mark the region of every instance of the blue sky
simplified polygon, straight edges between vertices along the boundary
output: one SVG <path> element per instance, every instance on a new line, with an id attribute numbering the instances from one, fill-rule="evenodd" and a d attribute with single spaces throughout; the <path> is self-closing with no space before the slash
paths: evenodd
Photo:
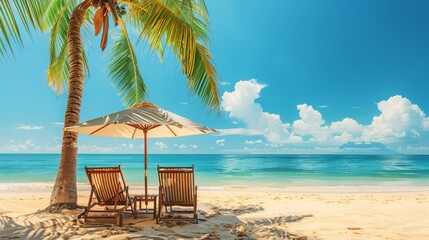
<path id="1" fill-rule="evenodd" d="M 429 14 L 429 1 L 364 1 L 296 1 L 274 0 L 266 2 L 237 0 L 206 0 L 211 16 L 211 51 L 221 79 L 222 116 L 208 113 L 197 98 L 188 93 L 179 65 L 172 54 L 167 54 L 162 66 L 155 55 L 142 46 L 138 51 L 142 73 L 149 90 L 148 100 L 166 109 L 218 130 L 220 134 L 164 139 L 149 139 L 149 153 L 342 153 L 389 150 L 394 152 L 416 154 L 429 153 L 429 103 L 427 95 L 429 71 Z M 19 152 L 23 153 L 44 152 L 60 153 L 66 95 L 56 95 L 47 85 L 46 72 L 48 61 L 48 34 L 34 33 L 32 39 L 25 39 L 25 49 L 17 51 L 15 60 L 0 63 L 0 107 L 3 113 L 0 119 L 0 152 Z M 107 78 L 105 68 L 108 51 L 103 53 L 98 49 L 99 39 L 94 39 L 92 48 L 88 50 L 91 75 L 85 85 L 81 116 L 81 122 L 124 109 L 119 98 Z M 80 153 L 142 153 L 142 141 L 135 140 L 79 136 Z"/>

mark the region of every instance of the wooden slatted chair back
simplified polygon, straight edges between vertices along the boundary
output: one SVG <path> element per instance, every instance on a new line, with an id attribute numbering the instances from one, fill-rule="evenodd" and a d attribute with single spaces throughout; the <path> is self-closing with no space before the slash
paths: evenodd
<path id="1" fill-rule="evenodd" d="M 105 203 L 114 202 L 116 194 L 120 192 L 118 198 L 118 202 L 126 202 L 126 195 L 124 191 L 126 185 L 122 170 L 120 166 L 116 167 L 108 167 L 92 168 L 84 167 L 89 180 L 91 186 L 95 191 L 95 195 L 97 199 L 100 204 Z"/>
<path id="2" fill-rule="evenodd" d="M 194 166 L 190 167 L 158 167 L 159 182 L 161 187 L 164 194 L 162 195 L 164 204 L 168 204 L 189 205 L 195 203 L 194 194 Z"/>

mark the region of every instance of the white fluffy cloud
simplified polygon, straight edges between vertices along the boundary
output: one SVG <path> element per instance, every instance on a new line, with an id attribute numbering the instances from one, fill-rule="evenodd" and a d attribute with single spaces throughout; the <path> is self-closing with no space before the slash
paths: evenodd
<path id="1" fill-rule="evenodd" d="M 219 146 L 224 146 L 225 144 L 225 139 L 218 139 L 220 140 L 216 140 L 216 144 Z"/>
<path id="2" fill-rule="evenodd" d="M 263 141 L 259 139 L 260 140 L 254 140 L 256 141 L 250 140 L 246 140 L 244 143 L 247 145 L 262 144 L 263 142 Z"/>
<path id="3" fill-rule="evenodd" d="M 198 146 L 194 144 L 187 145 L 183 144 L 174 144 L 174 146 L 178 148 L 182 151 L 196 149 L 198 149 Z"/>
<path id="4" fill-rule="evenodd" d="M 335 122 L 332 122 L 330 128 L 332 133 L 338 133 L 340 134 L 345 133 L 349 133 L 356 137 L 357 136 L 358 136 L 362 133 L 363 129 L 363 126 L 356 121 L 350 118 L 344 118 L 343 120 Z"/>
<path id="5" fill-rule="evenodd" d="M 281 115 L 264 112 L 262 106 L 254 101 L 260 97 L 261 91 L 268 85 L 258 83 L 255 79 L 245 81 L 240 81 L 235 84 L 234 92 L 225 92 L 222 97 L 222 107 L 233 121 L 238 121 L 245 124 L 245 128 L 222 129 L 220 132 L 224 135 L 232 134 L 249 135 L 261 135 L 271 144 L 298 143 L 316 146 L 335 147 L 350 142 L 376 142 L 387 144 L 399 142 L 416 141 L 422 138 L 422 134 L 429 131 L 429 119 L 419 107 L 408 99 L 399 95 L 393 96 L 386 100 L 380 101 L 377 106 L 381 114 L 372 118 L 372 122 L 368 125 L 363 125 L 351 118 L 347 118 L 329 123 L 326 123 L 321 113 L 310 105 L 306 104 L 301 104 L 297 106 L 299 118 L 291 124 L 282 122 L 280 116 Z M 250 145 L 257 142 L 248 140 L 244 143 Z"/>
<path id="6" fill-rule="evenodd" d="M 6 143 L 0 145 L 0 153 L 59 153 L 61 150 L 61 144 L 56 143 L 35 141 L 30 139 L 24 141 L 10 140 Z M 79 144 L 78 148 L 80 153 L 126 153 L 135 150 L 135 146 L 132 144 L 121 144 L 110 146 L 101 146 L 94 144 L 84 145 L 86 144 Z M 137 149 L 138 152 L 141 152 L 141 149 Z"/>
<path id="7" fill-rule="evenodd" d="M 30 124 L 18 124 L 16 128 L 16 129 L 25 130 L 41 130 L 44 128 L 41 126 Z"/>
<path id="8" fill-rule="evenodd" d="M 79 151 L 79 152 L 84 153 L 125 153 L 136 150 L 139 154 L 142 150 L 138 148 L 135 147 L 134 144 L 122 144 L 106 146 L 102 146 L 94 144 L 84 145 L 78 145 Z"/>
<path id="9" fill-rule="evenodd" d="M 328 105 L 322 105 L 318 106 L 318 108 L 328 108 L 330 106 Z"/>
<path id="10" fill-rule="evenodd" d="M 134 149 L 134 144 L 121 144 L 120 146 L 124 148 L 130 149 Z"/>
<path id="11" fill-rule="evenodd" d="M 182 144 L 177 146 L 179 147 L 177 148 L 182 149 L 187 149 L 188 147 L 184 144 Z"/>
<path id="12" fill-rule="evenodd" d="M 9 140 L 7 144 L 2 147 L 1 150 L 3 152 L 14 152 L 12 153 L 18 152 L 22 152 L 26 151 L 31 150 L 36 147 L 36 146 L 33 141 L 34 140 L 26 140 L 22 142 L 20 141 Z"/>
<path id="13" fill-rule="evenodd" d="M 235 90 L 232 92 L 225 92 L 222 97 L 222 108 L 228 113 L 231 118 L 245 123 L 247 127 L 245 130 L 241 129 L 242 130 L 233 129 L 235 130 L 221 130 L 221 133 L 231 132 L 235 131 L 250 135 L 262 135 L 266 137 L 269 142 L 286 142 L 291 139 L 293 139 L 287 129 L 288 125 L 283 124 L 278 114 L 273 114 L 263 111 L 262 106 L 254 101 L 260 97 L 259 93 L 267 85 L 258 83 L 255 79 L 245 81 L 240 81 L 235 84 Z"/>
<path id="14" fill-rule="evenodd" d="M 292 129 L 293 133 L 307 139 L 308 142 L 318 143 L 325 145 L 333 145 L 337 146 L 352 141 L 356 141 L 360 136 L 363 130 L 363 126 L 356 121 L 350 118 L 345 118 L 341 121 L 333 122 L 329 125 L 326 125 L 321 113 L 313 108 L 312 105 L 302 104 L 297 106 L 299 113 L 300 119 L 293 122 Z"/>
<path id="15" fill-rule="evenodd" d="M 384 100 L 378 103 L 377 106 L 381 113 L 379 116 L 373 117 L 372 123 L 364 129 L 362 137 L 363 140 L 368 140 L 386 143 L 397 141 L 399 139 L 414 137 L 419 137 L 420 132 L 429 130 L 429 118 L 427 118 L 424 112 L 416 105 L 412 104 L 410 100 L 398 95 L 389 98 L 388 100 Z"/>
<path id="16" fill-rule="evenodd" d="M 299 115 L 301 119 L 294 121 L 292 126 L 293 130 L 297 135 L 304 136 L 312 136 L 311 140 L 325 141 L 328 136 L 328 127 L 324 127 L 322 126 L 325 122 L 323 119 L 321 114 L 317 110 L 313 109 L 313 107 L 306 104 L 297 105 L 297 109 L 299 110 Z"/>
<path id="17" fill-rule="evenodd" d="M 153 144 L 159 149 L 164 149 L 168 148 L 167 144 L 163 142 L 159 141 L 157 141 Z"/>
<path id="18" fill-rule="evenodd" d="M 19 140 L 9 140 L 5 143 L 0 144 L 0 153 L 53 153 L 57 153 L 61 150 L 61 145 L 49 145 L 49 143 L 43 143 L 46 145 L 39 145 L 41 141 L 35 141 L 31 139 L 21 141 Z"/>
<path id="19" fill-rule="evenodd" d="M 257 129 L 238 128 L 232 128 L 230 129 L 216 129 L 219 133 L 220 136 L 225 135 L 260 135 L 261 131 Z"/>
<path id="20" fill-rule="evenodd" d="M 112 147 L 104 146 L 100 146 L 95 144 L 91 144 L 89 145 L 80 145 L 78 146 L 79 152 L 86 153 L 116 153 L 115 149 Z"/>

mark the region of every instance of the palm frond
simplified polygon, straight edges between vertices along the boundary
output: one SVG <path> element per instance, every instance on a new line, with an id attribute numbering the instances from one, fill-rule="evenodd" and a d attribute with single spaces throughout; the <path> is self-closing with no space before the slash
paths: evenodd
<path id="1" fill-rule="evenodd" d="M 186 59 L 188 67 L 193 65 L 193 57 L 195 50 L 195 37 L 192 32 L 192 29 L 182 20 L 176 16 L 174 11 L 158 0 L 135 0 L 130 6 L 130 10 L 129 17 L 135 22 L 139 22 L 142 27 L 140 35 L 143 38 L 148 41 L 152 49 L 157 48 L 162 42 L 165 35 L 167 44 L 173 47 L 174 52 L 178 55 L 180 59 Z M 188 68 L 187 70 L 188 74 L 190 72 Z"/>
<path id="2" fill-rule="evenodd" d="M 87 45 L 91 45 L 91 39 L 93 39 L 93 25 L 94 11 L 90 10 L 88 10 L 85 15 L 84 22 L 82 28 L 81 27 L 82 37 L 83 41 L 82 42 L 83 46 L 82 51 L 84 67 L 84 74 L 85 78 L 83 79 L 88 79 L 90 74 L 90 72 L 88 60 L 86 54 L 88 47 Z"/>
<path id="3" fill-rule="evenodd" d="M 133 11 L 133 13 L 126 16 L 124 20 L 132 26 L 132 28 L 137 29 L 137 31 L 139 31 L 144 28 L 144 23 L 141 21 L 140 16 L 144 11 L 145 10 L 139 9 L 142 11 Z M 157 54 L 161 64 L 162 62 L 163 64 L 163 59 L 165 47 L 166 43 L 161 41 L 157 42 L 153 42 L 149 45 L 151 50 L 152 50 Z M 147 40 L 140 37 L 135 41 L 137 47 L 140 44 L 141 40 Z M 124 2 L 123 0 L 122 3 L 131 4 L 135 4 L 128 1 Z M 129 10 L 132 10 L 131 6 Z"/>
<path id="4" fill-rule="evenodd" d="M 46 23 L 45 27 L 50 27 L 50 57 L 48 71 L 48 84 L 53 90 L 59 94 L 63 93 L 67 85 L 69 71 L 67 51 L 67 33 L 68 25 L 73 9 L 73 0 L 53 0 L 44 14 L 44 23 Z"/>
<path id="5" fill-rule="evenodd" d="M 209 23 L 209 14 L 208 9 L 206 5 L 204 0 L 193 0 L 193 6 L 199 14 L 199 15 L 203 17 L 204 20 L 208 23 Z"/>
<path id="6" fill-rule="evenodd" d="M 0 38 L 2 49 L 2 53 L 8 51 L 10 51 L 13 56 L 12 41 L 13 40 L 17 41 L 20 45 L 21 43 L 22 45 L 21 34 L 19 30 L 18 24 L 13 12 L 12 7 L 8 0 L 4 1 L 0 1 L 0 28 L 2 35 Z"/>
<path id="7" fill-rule="evenodd" d="M 22 26 L 29 35 L 32 28 L 41 27 L 42 5 L 42 1 L 26 0 L 2 0 L 0 3 L 0 53 L 4 58 L 9 52 L 13 57 L 14 53 L 13 49 L 16 43 L 17 46 L 22 46 Z"/>
<path id="8" fill-rule="evenodd" d="M 73 10 L 77 5 L 77 1 L 73 0 L 51 0 L 45 8 L 43 25 L 45 31 L 50 30 L 50 60 L 48 70 L 48 84 L 56 93 L 61 94 L 66 90 L 68 85 L 69 71 L 67 39 L 67 34 L 68 24 Z M 86 75 L 89 75 L 89 69 L 85 51 L 82 50 L 84 66 L 84 71 Z M 91 21 L 90 15 L 84 19 L 87 21 Z"/>
<path id="9" fill-rule="evenodd" d="M 182 64 L 182 72 L 187 75 L 190 90 L 194 92 L 197 96 L 201 98 L 203 103 L 211 109 L 220 110 L 220 103 L 218 89 L 218 75 L 212 63 L 211 55 L 205 46 L 208 42 L 207 31 L 207 25 L 203 19 L 199 15 L 199 11 L 194 10 L 194 5 L 188 0 L 181 1 L 177 0 L 135 0 L 131 1 L 120 1 L 130 6 L 130 11 L 128 15 L 133 25 L 142 27 L 140 37 L 148 41 L 152 49 L 156 49 L 164 41 L 173 48 L 174 53 L 177 55 Z"/>
<path id="10" fill-rule="evenodd" d="M 193 68 L 192 72 L 188 77 L 188 83 L 191 91 L 193 91 L 196 95 L 202 99 L 203 103 L 213 109 L 219 110 L 219 105 L 220 101 L 218 88 L 219 78 L 218 74 L 215 68 L 212 63 L 212 57 L 208 49 L 201 45 L 197 43 L 197 49 L 195 55 L 195 59 Z"/>
<path id="11" fill-rule="evenodd" d="M 67 54 L 67 47 L 68 46 L 64 45 L 57 56 L 56 55 L 50 63 L 47 73 L 48 77 L 48 85 L 58 94 L 62 94 L 66 88 L 68 83 L 69 65 L 67 59 L 68 61 Z"/>
<path id="12" fill-rule="evenodd" d="M 13 0 L 14 3 L 21 20 L 22 23 L 27 32 L 30 32 L 30 24 L 33 28 L 37 27 L 41 28 L 42 26 L 43 1 L 25 0 Z"/>
<path id="13" fill-rule="evenodd" d="M 108 68 L 108 73 L 113 85 L 118 91 L 123 103 L 126 107 L 132 106 L 133 104 L 144 100 L 146 92 L 146 88 L 137 63 L 137 58 L 134 51 L 135 47 L 129 38 L 126 26 L 122 20 L 119 21 L 122 26 L 122 29 L 111 50 Z"/>
<path id="14" fill-rule="evenodd" d="M 47 31 L 51 29 L 58 21 L 59 15 L 63 10 L 65 6 L 75 6 L 77 5 L 76 0 L 44 0 L 43 10 L 42 29 L 43 31 Z M 71 8 L 67 10 L 70 12 Z"/>
<path id="15" fill-rule="evenodd" d="M 208 32 L 208 24 L 209 22 L 207 9 L 203 0 L 198 1 L 192 0 L 161 0 L 165 5 L 175 12 L 177 17 L 178 17 L 192 28 L 197 39 L 197 41 L 207 44 L 209 43 L 209 39 L 207 34 Z"/>

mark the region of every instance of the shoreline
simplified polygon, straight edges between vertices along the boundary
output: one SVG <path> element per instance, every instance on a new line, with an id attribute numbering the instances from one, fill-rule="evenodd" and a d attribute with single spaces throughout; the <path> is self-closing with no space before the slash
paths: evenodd
<path id="1" fill-rule="evenodd" d="M 249 192 L 292 193 L 317 193 L 348 194 L 371 193 L 408 193 L 429 192 L 429 186 L 401 185 L 323 185 L 295 186 L 297 185 L 274 186 L 259 186 L 237 185 L 226 185 L 224 186 L 198 186 L 199 191 L 234 191 Z M 0 192 L 15 191 L 28 191 L 28 190 L 40 192 L 41 191 L 50 191 L 55 183 L 53 182 L 42 182 L 20 183 L 0 183 Z M 144 189 L 144 185 L 135 185 L 129 184 L 130 188 L 130 191 L 134 192 L 138 191 L 142 192 Z M 77 183 L 78 191 L 88 191 L 90 188 L 88 183 Z M 158 186 L 154 185 L 149 185 L 147 190 L 156 191 L 158 190 Z"/>

